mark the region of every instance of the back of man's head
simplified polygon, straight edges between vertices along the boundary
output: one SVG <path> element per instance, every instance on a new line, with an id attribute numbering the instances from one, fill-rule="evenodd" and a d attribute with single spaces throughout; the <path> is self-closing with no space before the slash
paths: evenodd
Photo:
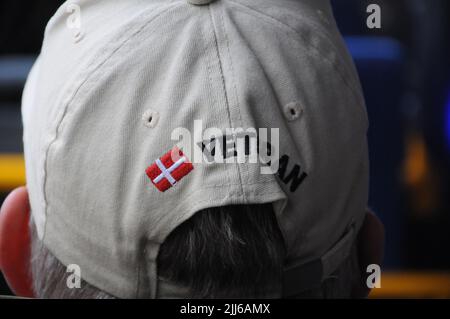
<path id="1" fill-rule="evenodd" d="M 237 205 L 202 210 L 174 230 L 161 247 L 158 260 L 160 287 L 159 297 L 170 298 L 272 298 L 281 296 L 281 282 L 285 253 L 283 241 L 270 205 Z M 83 281 L 79 289 L 70 289 L 66 284 L 69 274 L 65 266 L 58 261 L 38 239 L 34 231 L 33 235 L 32 262 L 32 272 L 36 297 L 43 298 L 112 298 L 112 296 Z"/>
<path id="2" fill-rule="evenodd" d="M 41 54 L 28 79 L 23 98 L 24 148 L 33 224 L 35 228 L 33 262 L 36 292 L 44 297 L 77 295 L 61 286 L 64 267 L 76 264 L 89 288 L 82 293 L 122 298 L 173 297 L 292 296 L 322 285 L 350 257 L 356 233 L 363 223 L 368 193 L 367 115 L 356 71 L 336 27 L 328 1 L 294 0 L 226 0 L 206 1 L 186 0 L 164 1 L 117 0 L 73 3 L 65 2 L 48 24 Z"/>

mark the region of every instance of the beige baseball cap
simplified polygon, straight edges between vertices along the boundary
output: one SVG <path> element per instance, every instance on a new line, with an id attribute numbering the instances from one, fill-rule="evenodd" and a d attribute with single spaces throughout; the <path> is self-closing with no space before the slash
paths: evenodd
<path id="1" fill-rule="evenodd" d="M 53 254 L 65 265 L 76 264 L 80 266 L 83 280 L 119 298 L 158 297 L 157 257 L 160 245 L 172 230 L 201 209 L 226 205 L 272 203 L 288 250 L 284 291 L 288 295 L 301 287 L 316 284 L 331 274 L 348 255 L 356 233 L 364 217 L 368 191 L 367 117 L 363 98 L 354 66 L 338 32 L 328 0 L 116 0 L 81 0 L 65 2 L 48 23 L 41 53 L 29 76 L 23 96 L 24 141 L 27 177 L 32 213 L 39 237 Z M 272 144 L 278 156 L 269 163 L 242 161 L 217 162 L 193 161 L 194 152 L 211 151 L 210 145 L 192 143 L 193 152 L 181 147 L 173 134 L 181 129 L 192 133 L 200 120 L 204 128 L 215 128 L 223 132 L 230 128 L 277 130 L 279 138 Z M 227 152 L 237 135 L 224 133 L 224 156 L 234 158 L 235 152 Z M 276 163 L 274 174 L 263 173 L 261 167 Z"/>

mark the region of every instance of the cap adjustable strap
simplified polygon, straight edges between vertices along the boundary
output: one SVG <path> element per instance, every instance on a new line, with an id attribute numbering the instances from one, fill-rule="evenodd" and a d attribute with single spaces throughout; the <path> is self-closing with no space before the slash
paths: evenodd
<path id="1" fill-rule="evenodd" d="M 350 255 L 355 235 L 355 228 L 353 224 L 345 235 L 327 252 L 320 258 L 309 262 L 296 264 L 295 262 L 285 268 L 283 278 L 283 297 L 286 298 L 292 297 L 312 288 L 319 287 L 325 279 L 331 275 Z"/>

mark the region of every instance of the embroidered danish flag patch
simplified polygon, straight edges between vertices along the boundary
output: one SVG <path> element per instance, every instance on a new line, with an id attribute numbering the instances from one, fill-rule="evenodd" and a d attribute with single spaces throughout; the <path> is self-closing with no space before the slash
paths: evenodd
<path id="1" fill-rule="evenodd" d="M 146 169 L 146 173 L 156 188 L 162 192 L 164 192 L 173 186 L 185 176 L 191 172 L 194 168 L 192 164 L 189 160 L 178 147 L 174 147 L 171 151 L 168 152 L 160 158 L 155 161 L 155 163 L 150 166 Z"/>

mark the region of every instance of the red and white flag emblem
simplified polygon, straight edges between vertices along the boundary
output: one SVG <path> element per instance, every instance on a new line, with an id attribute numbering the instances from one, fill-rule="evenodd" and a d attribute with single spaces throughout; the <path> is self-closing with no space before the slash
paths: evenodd
<path id="1" fill-rule="evenodd" d="M 156 162 L 146 169 L 146 173 L 154 185 L 162 192 L 164 192 L 176 184 L 176 183 L 193 170 L 193 165 L 189 160 L 178 147 L 174 147 L 173 149 L 155 161 Z"/>

